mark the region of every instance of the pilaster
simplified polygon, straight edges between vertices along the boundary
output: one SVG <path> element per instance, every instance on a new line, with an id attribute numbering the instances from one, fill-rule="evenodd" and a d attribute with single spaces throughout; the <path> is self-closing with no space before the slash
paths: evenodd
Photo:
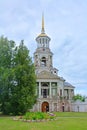
<path id="1" fill-rule="evenodd" d="M 39 98 L 41 98 L 41 82 L 39 82 Z"/>

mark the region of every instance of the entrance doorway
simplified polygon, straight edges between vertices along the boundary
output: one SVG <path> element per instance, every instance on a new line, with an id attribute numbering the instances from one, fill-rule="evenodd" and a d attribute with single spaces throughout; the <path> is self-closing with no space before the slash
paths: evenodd
<path id="1" fill-rule="evenodd" d="M 42 112 L 48 112 L 49 110 L 49 103 L 47 102 L 43 102 L 42 105 Z"/>
<path id="2" fill-rule="evenodd" d="M 62 103 L 62 110 L 64 113 L 64 103 Z"/>

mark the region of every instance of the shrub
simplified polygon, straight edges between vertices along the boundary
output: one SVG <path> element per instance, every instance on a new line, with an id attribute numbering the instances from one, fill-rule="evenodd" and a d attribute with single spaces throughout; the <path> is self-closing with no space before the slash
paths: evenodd
<path id="1" fill-rule="evenodd" d="M 36 112 L 28 112 L 24 115 L 24 119 L 29 120 L 36 120 L 49 119 L 54 119 L 55 117 L 56 116 L 52 113 L 48 113 Z"/>

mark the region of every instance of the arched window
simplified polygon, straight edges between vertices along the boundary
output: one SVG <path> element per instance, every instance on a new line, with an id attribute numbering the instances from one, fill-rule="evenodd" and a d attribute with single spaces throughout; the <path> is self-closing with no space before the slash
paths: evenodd
<path id="1" fill-rule="evenodd" d="M 42 87 L 48 87 L 49 84 L 46 82 L 47 83 L 42 83 Z"/>
<path id="2" fill-rule="evenodd" d="M 41 62 L 41 66 L 44 66 L 42 67 L 46 66 L 46 58 L 44 57 L 42 57 Z"/>

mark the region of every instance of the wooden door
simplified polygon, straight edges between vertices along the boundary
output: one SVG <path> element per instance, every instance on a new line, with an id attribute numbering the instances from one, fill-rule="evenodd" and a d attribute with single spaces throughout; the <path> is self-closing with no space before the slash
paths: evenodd
<path id="1" fill-rule="evenodd" d="M 48 112 L 49 110 L 49 103 L 47 102 L 43 102 L 42 105 L 42 112 Z"/>

